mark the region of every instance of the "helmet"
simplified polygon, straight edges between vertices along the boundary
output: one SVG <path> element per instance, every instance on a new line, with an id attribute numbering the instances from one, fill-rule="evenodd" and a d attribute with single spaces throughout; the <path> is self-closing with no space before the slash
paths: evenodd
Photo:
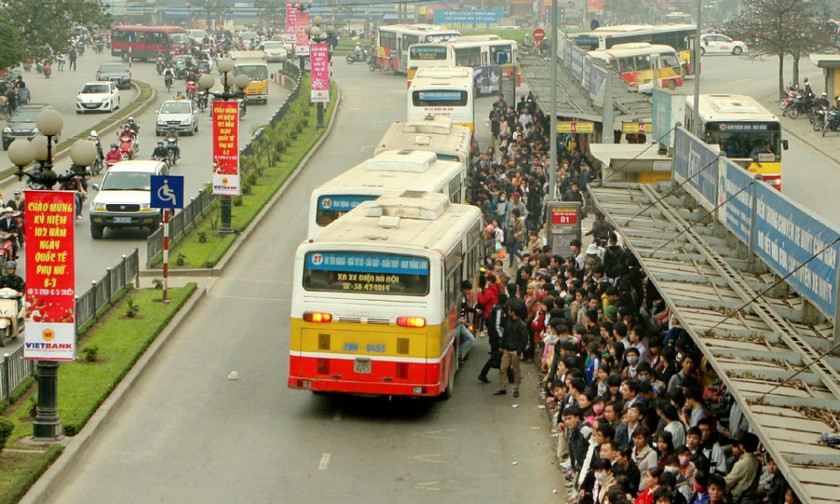
<path id="1" fill-rule="evenodd" d="M 6 264 L 6 269 L 16 269 L 17 264 L 16 263 L 15 261 L 8 261 Z"/>
<path id="2" fill-rule="evenodd" d="M 134 122 L 134 118 L 135 117 L 131 116 L 130 117 L 129 116 L 127 120 L 129 124 Z"/>
<path id="3" fill-rule="evenodd" d="M 130 125 L 129 124 L 125 124 L 123 127 L 125 131 L 126 130 L 130 129 Z"/>
<path id="4" fill-rule="evenodd" d="M 120 146 L 116 143 L 112 143 L 111 146 L 111 148 L 117 148 Z"/>
<path id="5" fill-rule="evenodd" d="M 95 138 L 98 137 L 98 134 L 96 130 L 91 130 L 90 136 Z"/>
<path id="6" fill-rule="evenodd" d="M 157 143 L 158 145 L 162 146 L 164 144 L 163 140 L 159 140 Z"/>

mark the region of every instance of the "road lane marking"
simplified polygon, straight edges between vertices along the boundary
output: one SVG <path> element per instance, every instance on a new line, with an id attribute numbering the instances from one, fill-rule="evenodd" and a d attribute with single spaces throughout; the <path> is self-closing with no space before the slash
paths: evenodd
<path id="1" fill-rule="evenodd" d="M 415 485 L 415 489 L 425 490 L 430 491 L 440 491 L 439 487 L 432 485 L 437 485 L 441 482 L 437 481 L 431 481 L 427 482 L 420 482 Z"/>
<path id="2" fill-rule="evenodd" d="M 455 435 L 455 429 L 447 429 L 445 430 L 439 430 L 427 431 L 415 433 L 413 435 L 427 438 L 445 440 L 449 440 L 456 439 Z"/>
<path id="3" fill-rule="evenodd" d="M 323 453 L 319 464 L 319 470 L 326 470 L 328 467 L 331 458 L 331 454 L 329 453 Z"/>
<path id="4" fill-rule="evenodd" d="M 433 453 L 431 454 L 425 454 L 415 455 L 411 457 L 411 459 L 426 462 L 440 464 L 444 464 L 447 462 L 440 460 L 435 459 L 449 455 L 446 453 Z"/>

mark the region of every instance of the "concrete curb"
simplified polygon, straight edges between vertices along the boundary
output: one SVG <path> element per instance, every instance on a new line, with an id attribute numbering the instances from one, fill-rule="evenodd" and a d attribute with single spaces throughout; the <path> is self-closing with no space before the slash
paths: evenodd
<path id="1" fill-rule="evenodd" d="M 64 451 L 22 498 L 19 503 L 30 504 L 47 502 L 52 495 L 52 491 L 66 479 L 77 466 L 78 461 L 90 447 L 99 428 L 106 426 L 110 418 L 110 413 L 120 407 L 147 367 L 154 362 L 171 338 L 206 294 L 207 288 L 199 287 L 163 330 L 97 410 L 78 435 L 69 438 Z"/>
<path id="2" fill-rule="evenodd" d="M 140 103 L 135 111 L 137 114 L 144 112 L 148 106 L 156 100 L 156 90 L 150 84 L 151 93 L 150 97 L 144 102 Z M 102 138 L 102 133 L 109 133 L 116 130 L 117 126 L 123 122 L 121 121 L 113 121 L 105 127 L 97 131 L 98 135 Z M 0 180 L 0 188 L 4 189 L 8 186 L 19 181 L 15 175 L 12 175 Z M 72 144 L 56 153 L 54 161 L 59 161 L 64 159 L 69 156 Z M 71 139 L 75 138 L 79 140 L 86 138 L 83 131 L 76 135 L 70 137 Z M 133 80 L 131 85 L 136 89 L 139 97 L 142 92 L 140 86 L 136 84 Z M 122 107 L 118 110 L 122 111 Z M 131 103 L 136 103 L 136 100 Z M 82 135 L 81 137 L 77 135 Z"/>
<path id="3" fill-rule="evenodd" d="M 341 90 L 336 86 L 338 95 L 328 124 L 323 135 L 318 140 L 283 184 L 234 242 L 219 262 L 214 268 L 173 270 L 169 269 L 169 277 L 216 277 L 220 276 L 239 249 L 250 237 L 297 177 L 307 165 L 312 156 L 316 153 L 321 145 L 332 132 L 341 102 Z M 162 269 L 141 269 L 140 276 L 149 277 L 160 276 Z"/>

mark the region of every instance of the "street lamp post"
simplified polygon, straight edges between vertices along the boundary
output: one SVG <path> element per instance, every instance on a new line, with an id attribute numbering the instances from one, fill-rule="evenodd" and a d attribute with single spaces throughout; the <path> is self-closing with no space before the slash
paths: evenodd
<path id="1" fill-rule="evenodd" d="M 305 32 L 311 41 L 318 43 L 323 43 L 329 41 L 336 31 L 332 25 L 322 28 L 324 21 L 321 16 L 316 16 L 311 22 L 311 24 L 305 28 Z M 325 127 L 324 122 L 324 103 L 319 101 L 316 105 L 317 107 L 317 128 L 322 129 Z M 313 73 L 313 82 L 314 80 L 314 65 L 310 65 Z M 328 53 L 331 60 L 331 47 Z"/>
<path id="2" fill-rule="evenodd" d="M 211 95 L 220 100 L 229 101 L 238 99 L 245 100 L 244 90 L 250 82 L 250 80 L 247 75 L 243 74 L 230 78 L 235 64 L 228 58 L 224 58 L 217 61 L 217 67 L 222 77 L 221 82 L 223 88 L 222 92 L 210 90 L 215 84 L 215 79 L 210 74 L 204 74 L 199 80 L 198 84 L 201 89 L 206 91 Z M 232 196 L 228 195 L 222 195 L 220 203 L 221 211 L 221 221 L 219 231 L 220 235 L 230 234 L 235 232 L 232 227 Z M 216 121 L 215 116 L 212 120 Z"/>
<path id="3" fill-rule="evenodd" d="M 14 141 L 10 146 L 8 152 L 9 158 L 18 168 L 17 176 L 21 178 L 25 175 L 50 190 L 56 183 L 71 178 L 73 174 L 59 176 L 54 173 L 52 161 L 52 148 L 53 138 L 61 133 L 63 125 L 63 119 L 60 113 L 52 109 L 46 109 L 39 114 L 36 121 L 37 128 L 43 136 L 36 137 L 32 142 L 21 139 Z M 57 380 L 58 362 L 50 360 L 38 360 L 36 364 L 38 372 L 38 398 L 37 413 L 33 423 L 33 439 L 51 441 L 61 437 L 62 425 L 57 408 Z M 98 156 L 97 148 L 91 141 L 83 140 L 75 144 L 71 150 L 71 158 L 75 166 L 85 167 L 90 166 Z M 28 173 L 23 171 L 24 167 L 30 164 L 34 159 L 41 163 L 41 173 Z"/>

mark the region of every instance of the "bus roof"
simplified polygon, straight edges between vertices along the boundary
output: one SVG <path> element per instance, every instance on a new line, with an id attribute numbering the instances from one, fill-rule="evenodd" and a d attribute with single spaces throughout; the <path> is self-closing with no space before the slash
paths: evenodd
<path id="1" fill-rule="evenodd" d="M 634 43 L 616 44 L 609 49 L 590 51 L 588 54 L 594 58 L 605 60 L 612 58 L 627 57 L 627 56 L 653 54 L 657 53 L 668 52 L 676 54 L 675 49 L 670 46 L 659 44 L 652 44 L 645 42 L 636 42 Z"/>
<path id="2" fill-rule="evenodd" d="M 583 35 L 586 36 L 607 36 L 636 35 L 640 33 L 657 33 L 680 32 L 684 31 L 689 32 L 696 31 L 696 25 L 672 23 L 673 24 L 651 25 L 637 25 L 631 24 L 603 26 L 589 32 L 575 34 L 575 36 Z"/>
<path id="3" fill-rule="evenodd" d="M 403 191 L 409 188 L 425 191 L 437 191 L 451 180 L 459 177 L 463 167 L 460 162 L 437 160 L 435 153 L 405 150 L 400 151 L 386 150 L 340 174 L 317 188 L 313 192 L 313 197 L 327 194 L 338 195 L 379 195 Z M 400 155 L 406 157 L 401 161 L 393 161 Z"/>
<path id="4" fill-rule="evenodd" d="M 464 235 L 481 223 L 481 212 L 477 207 L 450 203 L 445 195 L 411 190 L 392 196 L 385 196 L 373 201 L 364 202 L 317 234 L 304 246 L 316 249 L 328 244 L 336 248 L 351 246 L 363 247 L 367 250 L 386 250 L 396 252 L 394 246 L 406 252 L 417 251 L 427 256 L 433 250 L 447 251 L 462 240 Z"/>
<path id="5" fill-rule="evenodd" d="M 396 122 L 391 125 L 375 147 L 375 153 L 379 153 L 389 149 L 410 149 L 430 151 L 440 155 L 453 156 L 466 163 L 469 157 L 471 140 L 471 130 L 467 127 L 453 125 L 449 118 L 433 117 L 435 118 L 403 122 Z"/>
<path id="6" fill-rule="evenodd" d="M 751 96 L 728 94 L 700 94 L 699 99 L 699 117 L 703 122 L 716 121 L 766 121 L 779 122 L 778 118 Z M 686 98 L 686 108 L 694 109 L 694 96 L 689 94 Z"/>
<path id="7" fill-rule="evenodd" d="M 167 25 L 161 26 L 129 25 L 120 25 L 112 27 L 112 31 L 124 31 L 147 32 L 183 33 L 187 33 L 183 27 L 177 26 L 171 26 Z"/>

